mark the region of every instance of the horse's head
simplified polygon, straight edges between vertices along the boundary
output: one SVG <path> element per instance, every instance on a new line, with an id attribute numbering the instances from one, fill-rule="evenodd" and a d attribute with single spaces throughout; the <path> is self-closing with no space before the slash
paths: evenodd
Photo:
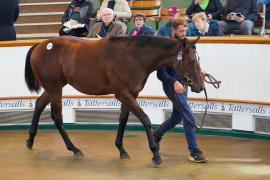
<path id="1" fill-rule="evenodd" d="M 202 75 L 198 57 L 195 45 L 199 38 L 198 38 L 193 42 L 190 41 L 186 38 L 183 39 L 178 39 L 178 40 L 180 44 L 180 49 L 177 58 L 177 62 L 175 68 L 176 72 L 180 74 L 184 79 L 187 85 L 191 87 L 191 91 L 198 93 L 205 89 L 203 77 Z"/>

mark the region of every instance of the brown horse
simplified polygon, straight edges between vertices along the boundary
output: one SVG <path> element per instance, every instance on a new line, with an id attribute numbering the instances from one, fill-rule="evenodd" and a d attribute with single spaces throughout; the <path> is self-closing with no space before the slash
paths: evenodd
<path id="1" fill-rule="evenodd" d="M 63 125 L 62 114 L 62 88 L 67 84 L 69 84 L 81 92 L 92 95 L 114 94 L 117 99 L 122 103 L 118 132 L 116 139 L 115 144 L 119 150 L 121 159 L 127 159 L 129 156 L 123 146 L 123 135 L 130 110 L 136 115 L 143 125 L 146 131 L 150 148 L 153 153 L 152 161 L 153 165 L 159 165 L 161 161 L 157 146 L 154 140 L 151 130 L 151 123 L 148 117 L 137 103 L 136 99 L 139 93 L 143 88 L 150 73 L 166 65 L 172 66 L 180 75 L 184 76 L 186 81 L 193 92 L 199 92 L 204 89 L 204 85 L 199 64 L 197 60 L 195 45 L 186 39 L 182 40 L 177 40 L 168 38 L 154 37 L 145 37 L 117 37 L 95 41 L 84 40 L 72 37 L 63 37 L 50 39 L 34 46 L 29 50 L 26 58 L 25 71 L 25 79 L 29 90 L 38 92 L 42 86 L 44 90 L 43 94 L 37 99 L 28 140 L 27 141 L 27 148 L 32 148 L 37 130 L 40 115 L 48 103 L 51 103 L 51 116 L 65 143 L 68 150 L 72 151 L 75 157 L 79 157 L 83 156 L 82 152 L 73 145 L 66 132 Z"/>

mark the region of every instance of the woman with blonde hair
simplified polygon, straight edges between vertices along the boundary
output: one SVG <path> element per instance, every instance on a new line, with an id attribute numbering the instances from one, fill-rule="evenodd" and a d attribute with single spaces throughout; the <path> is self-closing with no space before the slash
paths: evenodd
<path id="1" fill-rule="evenodd" d="M 208 21 L 208 19 L 205 13 L 203 12 L 199 12 L 201 13 L 197 13 L 192 17 L 192 21 L 195 26 L 190 26 L 190 36 L 222 36 L 224 35 L 216 20 L 210 20 L 209 24 Z"/>

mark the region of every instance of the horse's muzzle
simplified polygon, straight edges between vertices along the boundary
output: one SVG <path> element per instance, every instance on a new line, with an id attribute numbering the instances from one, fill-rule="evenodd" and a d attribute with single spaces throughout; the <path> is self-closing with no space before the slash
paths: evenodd
<path id="1" fill-rule="evenodd" d="M 192 86 L 191 87 L 191 91 L 197 93 L 199 93 L 205 89 L 205 87 L 203 86 L 198 87 Z"/>

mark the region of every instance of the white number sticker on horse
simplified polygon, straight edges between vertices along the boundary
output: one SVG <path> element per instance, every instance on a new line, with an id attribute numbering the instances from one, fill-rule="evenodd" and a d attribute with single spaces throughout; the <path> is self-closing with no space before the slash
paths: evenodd
<path id="1" fill-rule="evenodd" d="M 48 43 L 47 46 L 47 50 L 51 50 L 53 46 L 53 44 L 52 43 Z"/>

